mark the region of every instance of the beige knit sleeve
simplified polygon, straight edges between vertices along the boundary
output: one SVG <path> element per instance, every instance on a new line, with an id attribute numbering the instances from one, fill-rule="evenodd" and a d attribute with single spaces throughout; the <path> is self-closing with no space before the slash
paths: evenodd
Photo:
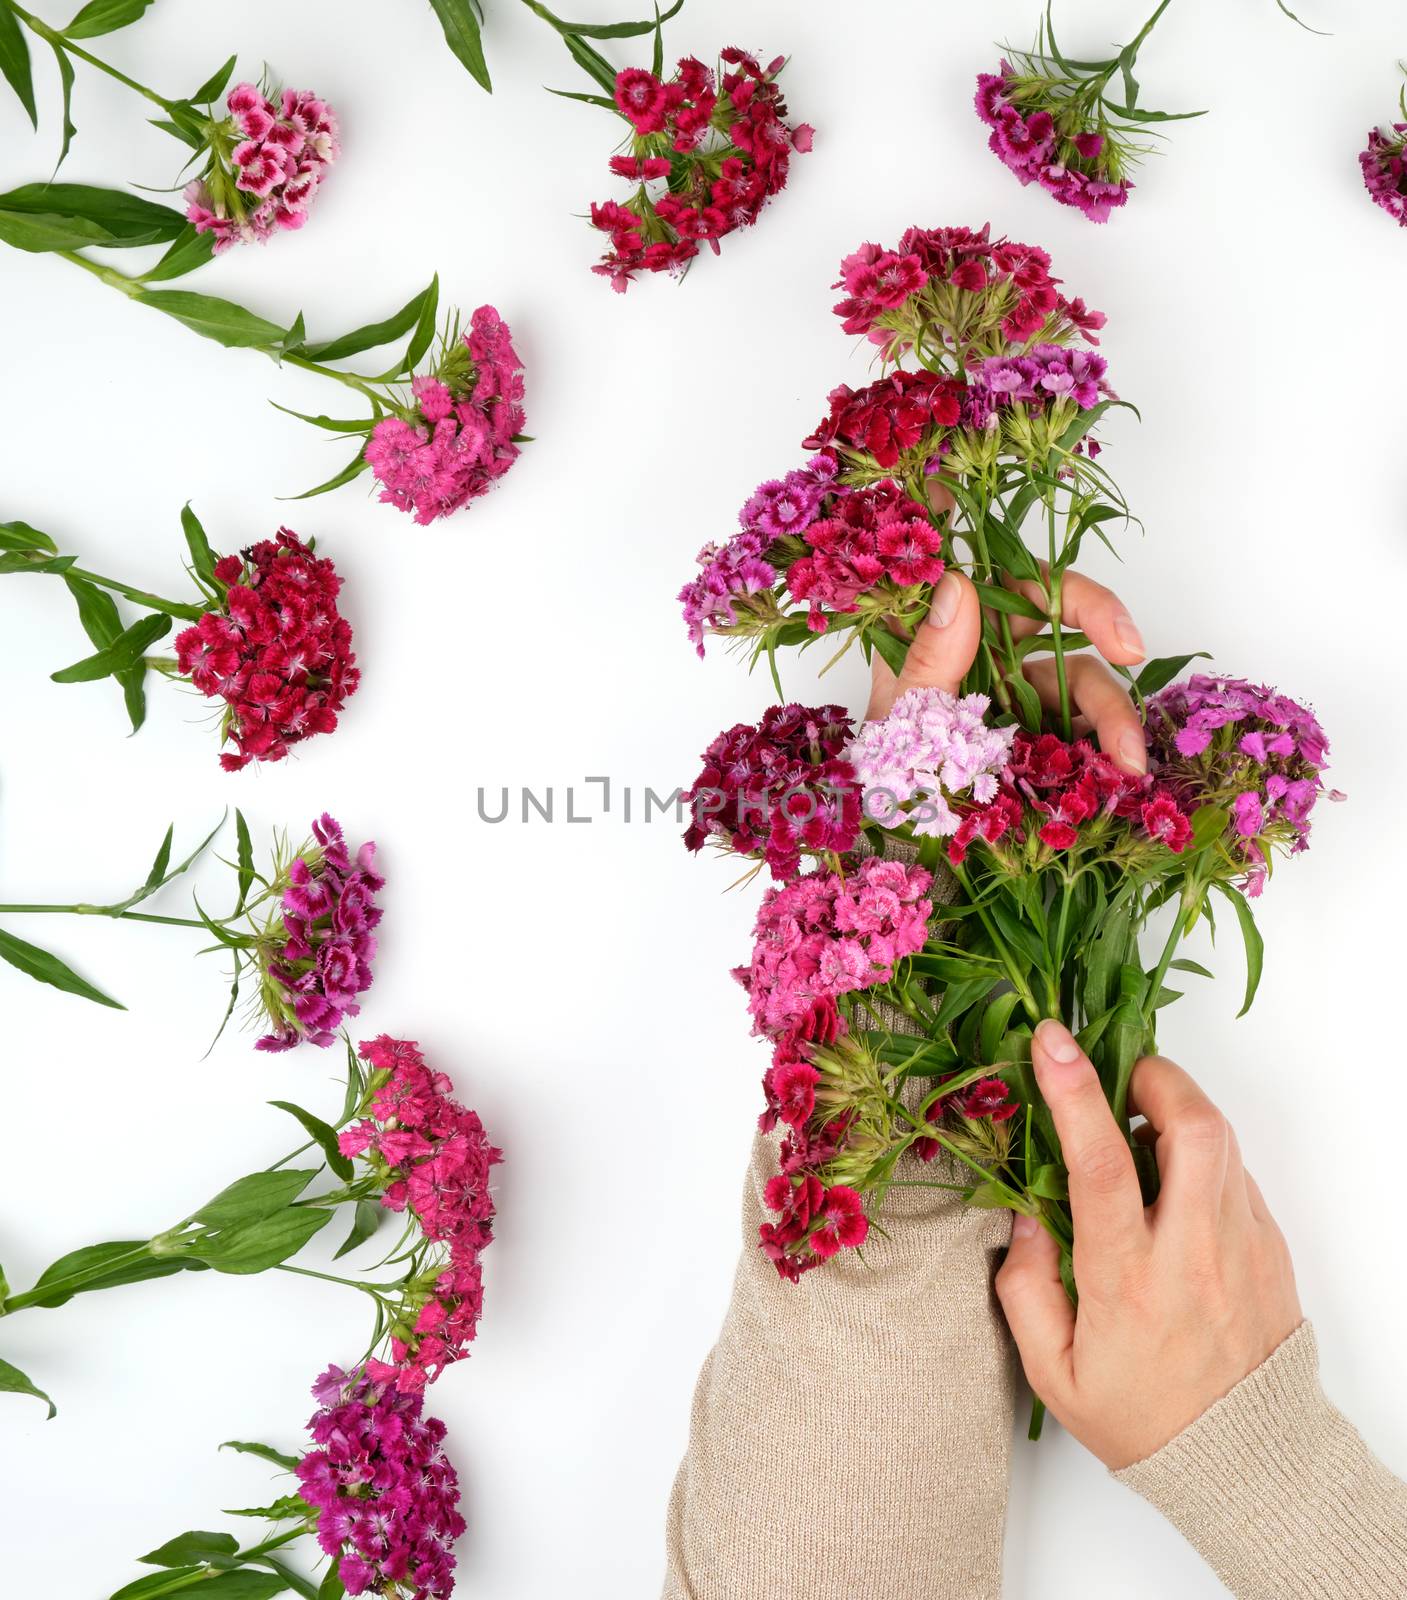
<path id="1" fill-rule="evenodd" d="M 998 1600 L 1014 1396 L 1014 1363 L 990 1284 L 1009 1235 L 1009 1215 L 965 1209 L 956 1195 L 933 1188 L 893 1188 L 886 1201 L 883 1236 L 874 1228 L 861 1259 L 848 1250 L 794 1285 L 783 1282 L 757 1246 L 764 1183 L 778 1168 L 775 1136 L 757 1138 L 744 1197 L 742 1254 L 725 1323 L 696 1385 L 688 1449 L 675 1481 L 668 1514 L 665 1600 L 851 1600 L 868 1595 L 893 1600 Z M 926 1175 L 950 1183 L 956 1176 L 935 1163 Z"/>
<path id="2" fill-rule="evenodd" d="M 1316 1337 L 1307 1321 L 1230 1393 L 1153 1456 L 1115 1474 L 1173 1522 L 1239 1600 L 1402 1600 L 1407 1594 L 1407 1487 L 1372 1455 L 1354 1428 L 1327 1400 L 1319 1383 Z"/>

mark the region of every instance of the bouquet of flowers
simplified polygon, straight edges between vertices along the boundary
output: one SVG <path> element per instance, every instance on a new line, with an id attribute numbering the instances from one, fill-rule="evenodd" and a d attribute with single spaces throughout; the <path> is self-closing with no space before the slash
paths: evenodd
<path id="1" fill-rule="evenodd" d="M 1266 686 L 1200 672 L 1174 682 L 1192 657 L 1151 660 L 1128 686 L 1143 712 L 1145 750 L 1134 764 L 1077 729 L 1071 681 L 1089 637 L 1063 625 L 1062 604 L 1082 538 L 1130 515 L 1098 454 L 1093 430 L 1114 402 L 1104 359 L 1088 347 L 1105 319 L 1062 294 L 1045 253 L 965 229 L 909 230 L 896 250 L 868 244 L 842 264 L 840 316 L 879 349 L 883 374 L 864 390 L 836 389 L 804 466 L 761 486 L 743 508 L 740 533 L 706 548 L 681 600 L 696 645 L 710 632 L 741 641 L 754 660 L 837 634 L 900 671 L 938 582 L 950 568 L 971 576 L 984 611 L 974 664 L 958 690 L 910 688 L 883 717 L 857 727 L 839 706 L 784 705 L 718 736 L 686 796 L 694 814 L 685 844 L 749 858 L 772 877 L 757 915 L 752 957 L 737 973 L 756 1033 L 770 1044 L 761 1127 L 781 1132 L 759 1245 L 791 1282 L 868 1236 L 894 1183 L 958 1186 L 968 1203 L 1034 1216 L 1059 1243 L 1071 1293 L 1072 1224 L 1059 1142 L 1030 1065 L 1031 1033 L 1048 1016 L 1067 1024 L 1097 1067 L 1115 1117 L 1129 1129 L 1128 1087 L 1135 1061 L 1154 1047 L 1158 1011 L 1177 997 L 1169 974 L 1206 970 L 1177 953 L 1184 938 L 1222 904 L 1232 909 L 1248 951 L 1247 1007 L 1259 981 L 1263 952 L 1252 909 L 1278 857 L 1306 849 L 1329 753 L 1311 710 Z M 1145 1146 L 1133 1144 L 1145 1183 L 1157 1183 Z M 941 1151 L 953 1165 L 941 1180 L 924 1171 Z M 1141 944 L 1155 921 L 1161 945 L 1150 960 Z"/>

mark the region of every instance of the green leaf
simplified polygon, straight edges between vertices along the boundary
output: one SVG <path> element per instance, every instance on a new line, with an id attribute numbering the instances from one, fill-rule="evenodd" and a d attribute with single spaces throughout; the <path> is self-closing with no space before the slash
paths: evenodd
<path id="1" fill-rule="evenodd" d="M 367 434 L 378 419 L 374 416 L 354 419 L 335 419 L 323 414 L 306 414 L 272 401 L 273 407 L 290 416 L 326 431 L 337 433 L 356 433 Z"/>
<path id="2" fill-rule="evenodd" d="M 429 0 L 432 8 L 440 21 L 446 41 L 451 50 L 479 84 L 487 91 L 492 92 L 492 84 L 483 49 L 479 16 L 470 0 Z"/>
<path id="3" fill-rule="evenodd" d="M 398 371 L 409 376 L 433 342 L 437 324 L 439 296 L 438 274 L 437 273 L 425 292 L 418 319 L 409 340 Z"/>
<path id="4" fill-rule="evenodd" d="M 1276 0 L 1277 6 L 1285 16 L 1307 31 L 1322 37 L 1332 36 L 1325 31 L 1316 29 L 1303 21 L 1295 12 L 1290 9 L 1285 0 Z"/>
<path id="5" fill-rule="evenodd" d="M 192 567 L 197 577 L 213 588 L 216 582 L 215 575 L 216 554 L 210 545 L 203 526 L 188 502 L 181 510 L 180 519 L 191 559 Z"/>
<path id="6" fill-rule="evenodd" d="M 165 882 L 174 835 L 174 823 L 169 826 L 143 886 L 148 891 L 154 889 Z"/>
<path id="7" fill-rule="evenodd" d="M 238 901 L 234 915 L 243 911 L 249 891 L 255 880 L 252 844 L 249 828 L 241 810 L 236 809 L 236 826 L 238 881 Z"/>
<path id="8" fill-rule="evenodd" d="M 609 94 L 614 95 L 616 72 L 601 54 L 585 42 L 582 36 L 568 32 L 561 35 L 568 50 L 581 67 Z"/>
<path id="9" fill-rule="evenodd" d="M 357 454 L 350 463 L 331 478 L 310 490 L 289 498 L 297 500 L 312 498 L 340 487 L 352 481 L 369 468 L 370 464 L 362 448 Z"/>
<path id="10" fill-rule="evenodd" d="M 438 302 L 438 278 L 437 274 L 430 284 L 389 317 L 379 322 L 365 325 L 336 339 L 308 346 L 304 352 L 309 359 L 324 362 L 339 360 L 389 343 L 405 334 L 417 324 L 427 301 Z"/>
<path id="11" fill-rule="evenodd" d="M 4 5 L 0 5 L 0 71 L 20 100 L 33 126 L 37 130 L 37 113 L 28 45 L 24 32 L 14 14 Z"/>
<path id="12" fill-rule="evenodd" d="M 232 75 L 237 62 L 237 55 L 231 55 L 226 62 L 188 98 L 191 103 L 199 105 L 208 104 L 217 98 L 224 90 Z"/>
<path id="13" fill-rule="evenodd" d="M 193 1581 L 201 1579 L 205 1569 L 197 1565 L 148 1575 L 124 1587 L 111 1596 L 109 1600 L 155 1600 L 159 1596 L 169 1595 L 190 1587 Z"/>
<path id="14" fill-rule="evenodd" d="M 600 95 L 582 92 L 548 88 L 547 92 L 556 96 L 601 107 L 617 113 L 618 109 L 613 99 Z"/>
<path id="15" fill-rule="evenodd" d="M 1029 1192 L 1038 1197 L 1058 1202 L 1068 1201 L 1068 1179 L 1063 1169 L 1055 1165 L 1047 1164 L 1038 1168 L 1033 1178 L 1028 1185 Z"/>
<path id="16" fill-rule="evenodd" d="M 143 283 L 167 281 L 180 277 L 208 263 L 213 258 L 214 234 L 209 232 L 197 232 L 193 225 L 186 225 L 154 267 L 140 276 Z"/>
<path id="17" fill-rule="evenodd" d="M 265 1506 L 244 1508 L 226 1508 L 222 1514 L 231 1516 L 257 1518 L 270 1521 L 303 1520 L 307 1518 L 309 1506 L 299 1495 L 287 1495 Z"/>
<path id="18" fill-rule="evenodd" d="M 56 1408 L 48 1394 L 38 1388 L 21 1370 L 0 1358 L 0 1392 L 7 1392 L 28 1395 L 45 1402 L 48 1407 L 47 1420 L 51 1420 L 56 1414 Z"/>
<path id="19" fill-rule="evenodd" d="M 1026 597 L 1006 588 L 977 581 L 974 585 L 984 606 L 998 611 L 1021 616 L 1044 623 L 1049 621 L 1047 613 Z"/>
<path id="20" fill-rule="evenodd" d="M 1247 964 L 1247 981 L 1244 1000 L 1237 1017 L 1246 1015 L 1253 1002 L 1263 973 L 1264 947 L 1263 939 L 1256 925 L 1252 909 L 1246 896 L 1231 886 L 1223 883 L 1214 883 L 1214 887 L 1233 905 L 1242 934 Z"/>
<path id="21" fill-rule="evenodd" d="M 1105 110 L 1129 122 L 1137 124 L 1153 124 L 1195 119 L 1209 114 L 1206 110 L 1202 110 L 1178 113 L 1143 109 L 1130 104 L 1121 105 L 1105 102 Z"/>
<path id="22" fill-rule="evenodd" d="M 1215 975 L 1204 966 L 1195 961 L 1188 958 L 1176 958 L 1169 963 L 1171 969 L 1189 972 L 1210 979 Z"/>
<path id="23" fill-rule="evenodd" d="M 72 91 L 75 77 L 72 62 L 67 52 L 56 42 L 51 41 L 57 64 L 61 84 L 62 130 L 61 149 L 55 165 L 55 172 L 61 167 L 69 152 L 72 140 L 77 131 L 71 116 Z"/>
<path id="24" fill-rule="evenodd" d="M 659 25 L 672 19 L 682 8 L 684 0 L 677 0 L 668 10 L 648 20 L 601 24 L 571 22 L 557 18 L 541 5 L 531 3 L 529 7 L 561 33 L 575 35 L 585 38 L 604 39 L 642 36 L 656 31 Z"/>
<path id="25" fill-rule="evenodd" d="M 172 630 L 172 617 L 158 613 L 144 617 L 123 632 L 111 645 L 76 663 L 50 675 L 53 682 L 70 683 L 95 681 L 132 667 L 143 658 L 146 648 Z"/>
<path id="26" fill-rule="evenodd" d="M 114 247 L 133 247 L 175 239 L 187 225 L 183 214 L 173 208 L 124 191 L 89 185 L 50 182 L 25 185 L 0 195 L 0 211 L 15 216 L 30 216 L 89 226 L 88 243 L 105 243 Z"/>
<path id="27" fill-rule="evenodd" d="M 35 1306 L 51 1309 L 64 1305 L 77 1294 L 100 1291 L 172 1275 L 186 1269 L 187 1262 L 181 1257 L 154 1255 L 148 1240 L 126 1240 L 95 1244 L 70 1252 L 53 1263 L 42 1273 L 29 1293 Z"/>
<path id="28" fill-rule="evenodd" d="M 298 1252 L 331 1219 L 331 1211 L 324 1209 L 291 1207 L 260 1220 L 219 1232 L 194 1247 L 194 1254 L 216 1271 L 229 1274 L 256 1274 L 280 1264 Z"/>
<path id="29" fill-rule="evenodd" d="M 114 1009 L 127 1009 L 122 1004 L 82 979 L 55 955 L 0 929 L 0 958 L 38 981 Z"/>
<path id="30" fill-rule="evenodd" d="M 318 1592 L 317 1600 L 343 1600 L 346 1593 L 345 1587 L 342 1582 L 335 1562 L 327 1568 Z"/>
<path id="31" fill-rule="evenodd" d="M 133 297 L 139 302 L 172 317 L 197 333 L 227 347 L 256 348 L 271 352 L 280 348 L 289 331 L 228 300 L 181 290 L 144 290 Z"/>
<path id="32" fill-rule="evenodd" d="M 63 31 L 69 38 L 78 39 L 95 37 L 109 33 L 139 20 L 154 0 L 89 0 Z"/>
<path id="33" fill-rule="evenodd" d="M 1194 659 L 1210 659 L 1209 652 L 1199 651 L 1178 656 L 1152 659 L 1145 663 L 1135 679 L 1135 686 L 1143 697 L 1151 696 L 1172 682 Z"/>
<path id="34" fill-rule="evenodd" d="M 279 1169 L 251 1174 L 228 1186 L 193 1214 L 192 1220 L 214 1230 L 258 1221 L 288 1207 L 318 1174 L 315 1169 Z"/>
<path id="35" fill-rule="evenodd" d="M 280 1452 L 270 1446 L 256 1442 L 232 1440 L 223 1442 L 219 1448 L 223 1449 L 227 1448 L 237 1452 L 254 1456 L 291 1471 L 298 1467 L 299 1457 Z"/>
<path id="36" fill-rule="evenodd" d="M 151 1552 L 136 1559 L 141 1563 L 169 1568 L 196 1564 L 207 1560 L 213 1556 L 232 1556 L 238 1552 L 239 1542 L 229 1533 L 191 1530 L 175 1537 Z"/>
<path id="37" fill-rule="evenodd" d="M 276 1100 L 269 1103 L 285 1111 L 297 1120 L 323 1152 L 330 1170 L 345 1183 L 350 1181 L 354 1175 L 354 1164 L 339 1149 L 336 1131 L 327 1123 L 302 1107 L 290 1102 Z"/>
<path id="38" fill-rule="evenodd" d="M 873 647 L 896 675 L 902 672 L 908 651 L 908 644 L 898 638 L 886 628 L 880 627 L 870 633 L 869 639 Z"/>
<path id="39" fill-rule="evenodd" d="M 0 524 L 0 550 L 57 552 L 57 547 L 51 537 L 23 522 L 18 520 Z"/>
<path id="40" fill-rule="evenodd" d="M 296 1572 L 280 1559 L 271 1555 L 255 1558 L 259 1565 L 265 1566 L 284 1580 L 286 1588 L 309 1600 L 317 1600 L 317 1588 L 311 1580 Z"/>
<path id="41" fill-rule="evenodd" d="M 334 1254 L 333 1260 L 350 1253 L 375 1235 L 382 1225 L 389 1212 L 378 1201 L 363 1197 L 356 1202 L 352 1224 L 347 1236 Z"/>
<path id="42" fill-rule="evenodd" d="M 109 647 L 122 635 L 123 627 L 119 611 L 111 594 L 85 580 L 66 574 L 65 583 L 76 603 L 81 624 L 90 642 L 102 649 Z"/>
<path id="43" fill-rule="evenodd" d="M 283 1575 L 253 1571 L 247 1568 L 223 1572 L 213 1578 L 200 1584 L 198 1593 L 201 1600 L 268 1600 L 287 1591 L 289 1585 Z"/>

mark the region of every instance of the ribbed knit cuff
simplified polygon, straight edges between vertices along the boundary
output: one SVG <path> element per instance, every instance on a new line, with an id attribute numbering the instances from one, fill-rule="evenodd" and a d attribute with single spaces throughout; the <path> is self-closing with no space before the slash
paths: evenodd
<path id="1" fill-rule="evenodd" d="M 1353 1426 L 1327 1401 L 1319 1382 L 1317 1344 L 1307 1321 L 1258 1368 L 1188 1428 L 1152 1456 L 1113 1475 L 1147 1499 L 1178 1528 L 1239 1600 L 1399 1600 L 1407 1595 L 1407 1487 L 1374 1458 Z"/>

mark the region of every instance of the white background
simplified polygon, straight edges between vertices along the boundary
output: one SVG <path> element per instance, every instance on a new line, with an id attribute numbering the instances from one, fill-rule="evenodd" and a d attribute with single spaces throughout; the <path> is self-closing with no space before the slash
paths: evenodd
<path id="1" fill-rule="evenodd" d="M 498 304 L 526 357 L 530 448 L 493 497 L 426 531 L 355 487 L 294 507 L 277 500 L 331 474 L 346 452 L 268 406 L 346 410 L 329 384 L 208 343 L 43 256 L 0 255 L 0 516 L 30 520 L 95 569 L 181 594 L 179 505 L 191 497 L 220 549 L 268 536 L 284 518 L 338 561 L 366 679 L 339 732 L 282 767 L 224 776 L 200 702 L 154 682 L 149 726 L 129 741 L 112 684 L 58 688 L 46 674 L 88 651 L 60 583 L 18 576 L 0 583 L 0 900 L 115 898 L 141 877 L 169 819 L 192 842 L 229 803 L 244 806 L 261 838 L 328 808 L 383 851 L 389 912 L 364 1030 L 417 1036 L 506 1148 L 483 1331 L 474 1354 L 433 1390 L 467 1485 L 462 1591 L 499 1600 L 615 1600 L 658 1593 L 663 1505 L 685 1435 L 689 1390 L 724 1309 L 736 1243 L 736 1201 L 763 1062 L 727 968 L 745 955 L 757 889 L 726 896 L 728 866 L 685 856 L 672 823 L 482 824 L 475 789 L 577 784 L 579 809 L 601 809 L 586 774 L 668 792 L 719 728 L 762 711 L 769 689 L 720 650 L 701 666 L 684 640 L 673 598 L 702 542 L 726 534 L 752 485 L 793 465 L 830 387 L 867 371 L 829 313 L 836 261 L 863 239 L 893 241 L 906 224 L 982 223 L 1049 248 L 1068 288 L 1107 312 L 1111 378 L 1144 416 L 1111 423 L 1109 462 L 1148 529 L 1093 569 L 1119 586 L 1157 654 L 1193 648 L 1314 702 L 1333 738 L 1336 782 L 1351 794 L 1261 902 L 1269 965 L 1258 1006 L 1236 1024 L 1242 965 L 1233 933 L 1213 959 L 1223 975 L 1167 1013 L 1164 1047 L 1193 1067 L 1227 1109 L 1291 1241 L 1333 1394 L 1398 1472 L 1407 1472 L 1400 1135 L 1407 1109 L 1395 974 L 1402 955 L 1398 610 L 1403 596 L 1400 289 L 1407 238 L 1367 201 L 1354 156 L 1395 101 L 1399 8 L 1385 0 L 1302 6 L 1337 29 L 1313 38 L 1262 0 L 1183 0 L 1153 36 L 1140 71 L 1149 105 L 1213 108 L 1148 165 L 1128 210 L 1100 229 L 1016 183 L 988 153 L 969 99 L 996 37 L 1029 38 L 1036 0 L 985 5 L 694 0 L 667 34 L 671 55 L 738 44 L 794 57 L 784 79 L 794 118 L 817 125 L 816 147 L 758 227 L 675 285 L 646 281 L 620 299 L 588 271 L 596 240 L 579 215 L 617 187 L 605 172 L 616 125 L 539 87 L 588 88 L 551 33 L 511 0 L 490 0 L 491 100 L 457 66 L 420 0 L 247 0 L 235 8 L 162 0 L 141 25 L 97 47 L 170 94 L 188 91 L 230 53 L 328 97 L 342 115 L 345 152 L 305 232 L 226 259 L 186 282 L 327 335 L 389 312 L 439 269 L 449 301 Z M 297 1444 L 314 1374 L 362 1348 L 363 1303 L 349 1291 L 277 1273 L 249 1280 L 208 1274 L 102 1294 L 0 1324 L 0 1349 L 59 1400 L 56 1422 L 24 1398 L 4 1400 L 0 1468 L 8 1592 L 96 1600 L 136 1575 L 135 1554 L 275 1489 L 264 1466 L 214 1449 L 230 1436 Z M 335 1109 L 335 1054 L 256 1055 L 238 1028 L 200 1059 L 225 997 L 221 965 L 182 930 L 7 918 L 14 931 L 53 945 L 131 1008 L 107 1012 L 0 970 L 6 1064 L 0 1257 L 16 1287 L 79 1243 L 153 1232 L 297 1142 L 274 1097 Z M 1221 1588 L 1172 1531 L 1056 1430 L 1037 1450 L 1020 1443 L 1008 1522 L 1010 1597 L 1212 1596 Z M 122 90 L 81 70 L 69 180 L 170 184 L 181 154 Z M 56 84 L 43 60 L 41 135 L 0 95 L 0 183 L 42 178 L 56 155 Z M 1143 5 L 1063 6 L 1067 51 L 1086 56 L 1136 31 Z M 864 702 L 853 663 L 815 689 L 820 651 L 785 668 L 789 693 Z M 219 905 L 227 877 L 214 863 L 196 881 Z"/>

